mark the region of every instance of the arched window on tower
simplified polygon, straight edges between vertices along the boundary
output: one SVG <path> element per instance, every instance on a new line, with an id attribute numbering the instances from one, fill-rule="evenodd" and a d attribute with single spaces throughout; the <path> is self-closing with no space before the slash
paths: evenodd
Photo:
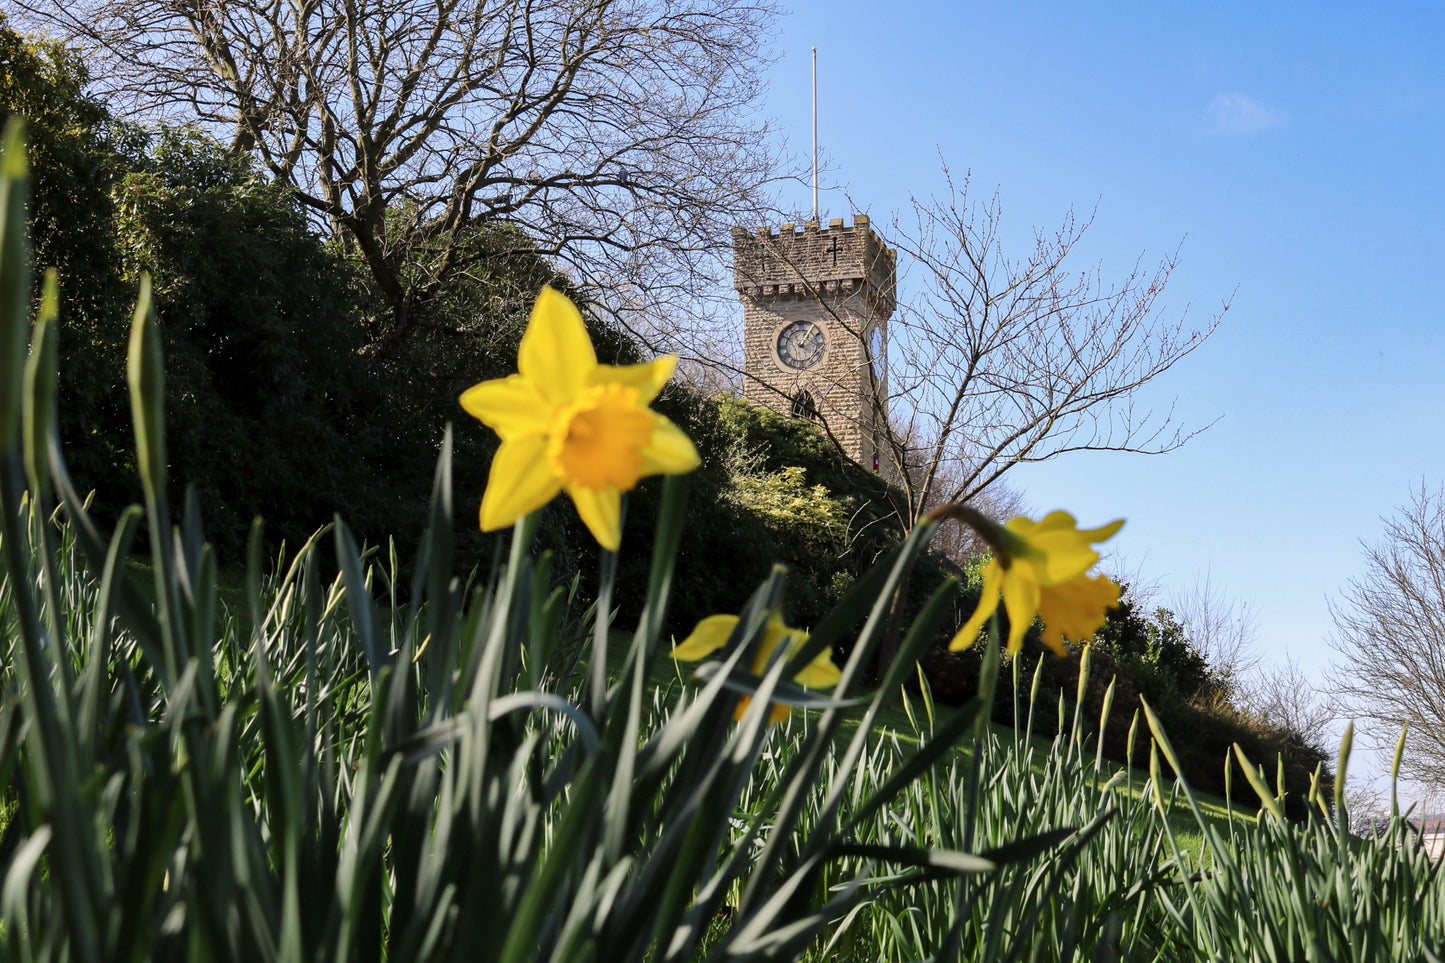
<path id="1" fill-rule="evenodd" d="M 791 417 L 813 420 L 817 418 L 817 409 L 812 396 L 807 390 L 801 390 L 792 398 Z"/>

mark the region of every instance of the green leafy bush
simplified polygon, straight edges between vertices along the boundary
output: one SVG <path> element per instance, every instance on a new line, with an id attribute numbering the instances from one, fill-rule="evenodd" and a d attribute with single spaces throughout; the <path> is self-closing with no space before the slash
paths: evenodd
<path id="1" fill-rule="evenodd" d="M 1187 631 L 1170 610 L 1157 607 L 1149 617 L 1140 613 L 1135 603 L 1127 597 L 1127 586 L 1119 605 L 1109 613 L 1105 626 L 1096 636 L 1095 643 L 1110 655 L 1139 691 L 1158 706 L 1196 699 L 1207 699 L 1220 691 L 1221 687 L 1205 657 L 1188 636 Z"/>
<path id="2" fill-rule="evenodd" d="M 22 38 L 0 20 L 0 55 L 7 63 L 0 86 L 0 116 L 26 115 L 36 149 L 31 223 L 40 263 L 56 268 L 65 308 L 60 339 L 60 428 L 78 485 L 97 492 L 96 512 L 110 519 L 139 495 L 126 438 L 129 422 L 122 376 L 135 286 L 142 271 L 151 275 L 169 364 L 171 457 L 177 474 L 193 483 L 220 545 L 239 547 L 254 516 L 265 511 L 277 537 L 303 538 L 343 505 L 366 517 L 386 503 L 356 475 L 357 449 L 348 431 L 371 395 L 356 363 L 355 307 L 344 266 L 314 238 L 294 198 L 237 157 L 197 134 L 177 129 L 150 132 L 113 120 L 103 103 L 88 94 L 85 67 L 60 45 Z"/>
<path id="3" fill-rule="evenodd" d="M 134 158 L 111 192 L 117 207 L 117 236 L 127 287 L 134 288 L 143 272 L 153 278 L 153 295 L 164 343 L 172 402 L 167 411 L 172 473 L 193 483 L 218 545 L 238 549 L 253 518 L 264 513 L 278 535 L 299 543 L 321 521 L 344 508 L 366 518 L 382 510 L 378 492 L 356 483 L 361 452 L 349 429 L 371 410 L 365 381 L 356 363 L 360 347 L 344 267 L 317 242 L 293 196 L 211 141 L 189 132 L 163 130 Z M 93 476 L 82 480 L 114 497 L 114 487 Z M 110 430 L 123 438 L 125 422 L 115 419 Z"/>
<path id="4" fill-rule="evenodd" d="M 860 574 L 901 543 L 901 533 L 888 505 L 886 484 L 841 454 L 811 421 L 788 418 L 725 394 L 707 398 L 684 386 L 671 385 L 656 406 L 692 437 L 703 462 L 693 480 L 694 506 L 680 547 L 676 570 L 677 593 L 668 628 L 682 635 L 707 615 L 737 610 L 747 599 L 747 587 L 765 578 L 775 562 L 789 567 L 788 613 L 793 624 L 808 627 L 823 617 Z M 661 485 L 646 479 L 630 496 L 627 508 L 630 537 L 649 537 Z M 639 600 L 625 592 L 618 601 L 621 624 L 630 624 L 639 609 Z M 935 562 L 927 556 L 918 559 L 935 580 L 942 577 Z M 623 559 L 621 574 L 637 579 L 636 560 Z"/>

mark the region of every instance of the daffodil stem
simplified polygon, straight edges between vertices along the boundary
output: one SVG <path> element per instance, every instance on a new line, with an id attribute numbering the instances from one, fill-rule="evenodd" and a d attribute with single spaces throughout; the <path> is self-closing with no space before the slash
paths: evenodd
<path id="1" fill-rule="evenodd" d="M 618 562 L 618 554 L 604 549 L 601 553 L 600 566 L 600 578 L 596 612 L 592 663 L 590 669 L 590 705 L 592 718 L 600 725 L 605 715 L 607 686 L 606 677 L 606 666 L 608 635 L 611 624 L 612 602 Z"/>
<path id="2" fill-rule="evenodd" d="M 472 679 L 475 700 L 489 700 L 496 695 L 496 687 L 506 660 L 507 633 L 515 618 L 513 607 L 517 605 L 524 581 L 523 576 L 537 524 L 537 513 L 533 512 L 519 518 L 513 526 L 507 565 L 497 595 L 497 605 L 490 634 L 485 645 L 475 650 Z"/>
<path id="3" fill-rule="evenodd" d="M 1008 568 L 1015 558 L 1034 554 L 1027 543 L 979 510 L 960 502 L 949 502 L 948 505 L 940 505 L 923 516 L 923 521 L 940 522 L 950 518 L 974 530 L 990 549 L 1001 567 Z"/>
<path id="4" fill-rule="evenodd" d="M 976 729 L 977 738 L 981 738 L 985 735 L 991 718 L 1001 661 L 1000 650 L 1000 629 L 998 615 L 994 614 L 990 619 L 990 627 L 980 669 L 978 695 L 982 705 Z"/>

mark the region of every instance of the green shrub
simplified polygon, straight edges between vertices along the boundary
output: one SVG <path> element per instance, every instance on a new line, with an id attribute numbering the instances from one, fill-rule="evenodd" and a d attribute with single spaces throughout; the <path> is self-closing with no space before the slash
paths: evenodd
<path id="1" fill-rule="evenodd" d="M 765 578 L 775 562 L 789 566 L 788 612 L 795 625 L 809 626 L 821 619 L 860 575 L 901 542 L 901 532 L 890 510 L 885 483 L 841 454 L 812 422 L 790 418 L 725 394 L 708 398 L 683 385 L 672 385 L 659 400 L 656 407 L 686 431 L 697 446 L 703 464 L 693 479 L 694 507 L 680 547 L 676 570 L 677 592 L 668 630 L 683 635 L 702 617 L 736 610 L 747 600 L 748 587 Z M 649 537 L 661 485 L 646 479 L 628 498 L 628 537 Z M 618 601 L 621 624 L 630 624 L 639 610 L 639 599 L 625 592 Z M 638 583 L 638 561 L 622 560 L 621 581 Z M 942 574 L 931 557 L 919 558 L 935 586 Z"/>
<path id="2" fill-rule="evenodd" d="M 1166 705 L 1189 700 L 1208 698 L 1222 690 L 1205 657 L 1189 637 L 1186 630 L 1171 611 L 1165 608 L 1157 608 L 1147 617 L 1140 613 L 1124 587 L 1124 596 L 1117 607 L 1109 612 L 1105 627 L 1096 635 L 1095 644 L 1112 655 L 1114 660 L 1138 690 L 1156 705 Z"/>
<path id="3" fill-rule="evenodd" d="M 121 268 L 114 241 L 116 228 L 111 190 L 135 146 L 136 131 L 114 122 L 102 101 L 88 93 L 89 73 L 80 56 L 60 43 L 18 34 L 0 12 L 0 125 L 16 114 L 28 118 L 30 151 L 36 176 L 32 183 L 30 216 L 37 263 L 57 269 L 61 286 L 66 292 L 67 326 L 82 318 L 97 324 L 113 324 L 124 334 L 133 298 L 133 287 L 123 294 L 118 284 Z M 113 363 L 90 375 L 108 378 L 118 388 L 120 367 Z"/>
<path id="4" fill-rule="evenodd" d="M 366 384 L 356 363 L 360 346 L 345 269 L 315 238 L 293 196 L 208 139 L 183 131 L 161 130 L 113 187 L 125 285 L 133 290 L 143 272 L 149 275 L 165 350 L 171 404 L 167 410 L 172 473 L 194 484 L 215 541 L 232 551 L 241 547 L 252 519 L 264 513 L 276 536 L 298 543 L 334 512 L 347 510 L 364 519 L 382 510 L 379 492 L 360 483 L 355 468 L 362 454 L 349 429 L 371 411 Z M 124 438 L 123 409 L 114 398 L 109 431 Z M 114 498 L 117 487 L 88 474 L 80 480 Z"/>

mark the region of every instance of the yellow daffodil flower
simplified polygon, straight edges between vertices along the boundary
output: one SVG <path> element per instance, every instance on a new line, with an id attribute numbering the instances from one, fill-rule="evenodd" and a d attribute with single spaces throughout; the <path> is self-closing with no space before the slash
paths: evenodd
<path id="1" fill-rule="evenodd" d="M 518 374 L 477 384 L 460 396 L 461 407 L 497 432 L 502 444 L 493 461 L 480 509 L 481 530 L 495 531 L 542 507 L 561 491 L 568 493 L 585 525 L 603 548 L 616 552 L 620 545 L 621 492 L 632 490 L 643 476 L 688 473 L 700 463 L 692 442 L 671 421 L 647 407 L 675 372 L 676 356 L 664 356 L 648 363 L 624 366 L 599 364 L 579 310 L 567 297 L 545 286 L 536 300 L 518 352 Z"/>
<path id="2" fill-rule="evenodd" d="M 684 641 L 676 646 L 670 654 L 676 660 L 695 661 L 706 657 L 726 644 L 738 621 L 738 617 L 731 615 L 714 615 L 701 620 Z M 808 632 L 786 626 L 775 612 L 769 619 L 755 651 L 750 669 L 755 674 L 762 674 L 778 646 L 786 643 L 789 656 L 804 645 L 808 637 Z M 824 688 L 834 686 L 842 675 L 825 650 L 821 652 L 793 678 L 808 688 Z M 775 703 L 771 706 L 769 725 L 787 719 L 790 708 L 787 704 Z M 741 720 L 750 702 L 750 697 L 742 696 L 735 710 L 735 718 Z"/>
<path id="3" fill-rule="evenodd" d="M 1105 611 L 1119 602 L 1120 586 L 1103 576 L 1089 577 L 1085 574 L 1100 558 L 1091 545 L 1111 538 L 1123 525 L 1122 519 L 1092 530 L 1077 530 L 1075 518 L 1066 512 L 1056 511 L 1037 522 L 1021 516 L 981 534 L 994 546 L 994 556 L 985 569 L 979 606 L 949 644 L 952 651 L 970 647 L 1002 598 L 1011 625 L 1006 650 L 1013 655 L 1021 649 L 1023 637 L 1037 614 L 1045 623 L 1043 641 L 1058 655 L 1065 655 L 1064 636 L 1080 641 L 1091 637 L 1104 623 Z"/>

